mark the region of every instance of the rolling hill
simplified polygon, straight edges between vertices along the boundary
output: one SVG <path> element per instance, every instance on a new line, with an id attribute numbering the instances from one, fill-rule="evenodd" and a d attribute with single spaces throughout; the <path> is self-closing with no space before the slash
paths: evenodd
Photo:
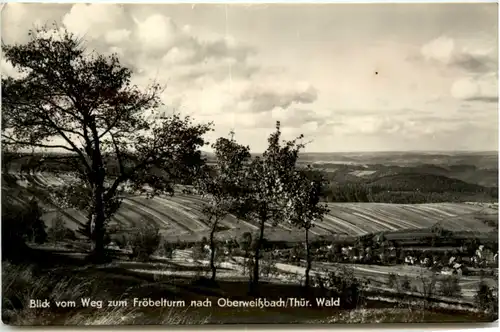
<path id="1" fill-rule="evenodd" d="M 455 203 L 423 204 L 343 203 L 328 203 L 330 213 L 311 230 L 312 237 L 322 237 L 337 234 L 355 236 L 371 233 L 419 229 L 427 229 L 439 222 L 443 228 L 456 231 L 495 232 L 495 227 L 498 223 L 498 211 L 496 206 Z M 172 197 L 158 197 L 151 199 L 140 196 L 133 196 L 125 198 L 120 209 L 109 223 L 124 232 L 132 231 L 143 222 L 157 225 L 166 238 L 189 241 L 198 240 L 207 236 L 209 229 L 202 211 L 204 200 L 199 196 L 179 194 Z M 27 182 L 39 190 L 30 192 L 43 196 L 43 190 L 47 190 L 50 186 L 62 183 L 64 179 L 48 174 L 36 174 L 28 181 L 18 176 L 16 180 L 8 175 L 2 182 L 3 198 L 21 202 L 30 198 L 27 187 Z M 44 197 L 40 197 L 46 211 L 43 218 L 49 227 L 57 214 L 62 217 L 68 228 L 75 230 L 86 222 L 85 214 L 74 209 L 61 209 L 48 203 Z M 254 232 L 258 229 L 256 224 L 229 216 L 221 222 L 221 228 L 217 234 L 218 238 L 226 238 L 238 237 L 245 232 Z M 266 236 L 269 240 L 292 241 L 302 241 L 303 233 L 286 225 L 266 229 Z M 486 223 L 481 218 L 486 216 L 493 217 L 497 223 Z M 383 178 L 383 181 L 396 181 L 398 177 Z M 17 195 L 12 194 L 17 191 Z"/>
<path id="2" fill-rule="evenodd" d="M 393 190 L 398 191 L 412 191 L 414 190 L 426 192 L 444 192 L 448 191 L 455 192 L 463 192 L 472 193 L 481 192 L 486 189 L 482 186 L 469 183 L 456 179 L 440 175 L 425 173 L 406 173 L 392 174 L 378 177 L 373 180 L 367 180 L 366 182 L 371 185 L 385 187 L 389 187 Z"/>

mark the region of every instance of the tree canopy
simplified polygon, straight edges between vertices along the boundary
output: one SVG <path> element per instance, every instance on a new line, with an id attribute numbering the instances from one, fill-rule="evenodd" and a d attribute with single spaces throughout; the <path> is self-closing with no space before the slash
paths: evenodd
<path id="1" fill-rule="evenodd" d="M 77 191 L 89 200 L 88 209 L 94 216 L 97 235 L 97 250 L 102 250 L 102 240 L 105 221 L 109 219 L 120 204 L 119 193 L 127 190 L 146 191 L 151 195 L 173 191 L 173 184 L 193 175 L 204 162 L 200 149 L 206 142 L 202 136 L 211 130 L 211 124 L 195 124 L 191 118 L 175 114 L 165 117 L 157 117 L 163 105 L 160 98 L 161 87 L 155 84 L 144 89 L 132 84 L 132 71 L 122 65 L 116 55 L 105 56 L 87 50 L 83 41 L 67 31 L 55 31 L 45 27 L 30 31 L 30 41 L 25 44 L 3 45 L 4 56 L 20 73 L 19 77 L 2 77 L 2 143 L 5 151 L 15 151 L 26 148 L 68 152 L 77 157 L 71 167 L 76 180 L 66 190 L 71 193 Z M 68 161 L 66 156 L 61 161 Z"/>

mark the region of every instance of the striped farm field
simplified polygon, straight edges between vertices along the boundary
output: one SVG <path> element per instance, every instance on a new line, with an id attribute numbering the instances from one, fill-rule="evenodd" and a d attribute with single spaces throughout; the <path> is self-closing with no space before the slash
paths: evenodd
<path id="1" fill-rule="evenodd" d="M 311 232 L 311 236 L 321 236 L 340 234 L 355 236 L 375 232 L 396 232 L 404 230 L 415 230 L 428 228 L 438 223 L 445 229 L 456 231 L 496 232 L 490 223 L 485 223 L 484 218 L 498 222 L 498 208 L 494 206 L 462 203 L 408 204 L 360 203 L 328 203 L 330 211 L 322 221 L 317 222 Z M 158 226 L 164 236 L 190 240 L 196 240 L 208 235 L 209 226 L 203 213 L 204 200 L 196 195 L 177 194 L 172 197 L 156 197 L 151 199 L 141 196 L 127 197 L 109 224 L 119 225 L 121 229 L 132 229 L 143 223 L 149 223 Z M 217 234 L 218 238 L 240 237 L 243 232 L 254 232 L 258 229 L 257 224 L 229 216 L 221 222 Z M 55 208 L 45 214 L 47 226 L 51 227 L 51 221 L 58 212 L 70 229 L 77 229 L 87 218 L 82 212 L 73 210 L 63 210 Z M 302 232 L 298 232 L 288 225 L 281 225 L 275 228 L 267 228 L 266 235 L 269 239 L 294 240 L 302 240 Z M 39 187 L 55 185 L 64 181 L 45 174 L 39 174 L 27 179 L 17 179 L 18 183 L 28 180 Z"/>

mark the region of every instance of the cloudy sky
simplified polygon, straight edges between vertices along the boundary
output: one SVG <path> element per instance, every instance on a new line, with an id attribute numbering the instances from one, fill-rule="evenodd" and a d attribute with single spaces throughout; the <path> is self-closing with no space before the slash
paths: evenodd
<path id="1" fill-rule="evenodd" d="M 194 5 L 7 4 L 2 11 L 2 40 L 7 43 L 23 43 L 28 39 L 27 32 L 33 25 L 55 21 L 75 33 L 86 36 L 89 47 L 101 52 L 119 54 L 124 64 L 134 69 L 134 83 L 144 86 L 154 79 L 167 86 L 162 97 L 169 111 L 174 110 L 194 116 L 198 121 L 215 121 L 216 127 L 211 139 L 235 130 L 237 139 L 257 152 L 265 150 L 266 138 L 278 119 L 282 122 L 286 139 L 303 133 L 310 142 L 307 149 L 311 152 L 346 151 L 427 150 L 498 150 L 498 12 L 496 4 L 287 5 Z M 2 59 L 2 73 L 12 73 L 12 67 Z"/>

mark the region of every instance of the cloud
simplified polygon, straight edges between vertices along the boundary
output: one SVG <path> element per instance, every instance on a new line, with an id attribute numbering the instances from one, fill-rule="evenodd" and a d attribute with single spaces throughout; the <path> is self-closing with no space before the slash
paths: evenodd
<path id="1" fill-rule="evenodd" d="M 104 54 L 117 53 L 124 65 L 133 70 L 133 85 L 146 86 L 154 80 L 167 86 L 161 97 L 166 105 L 164 112 L 179 111 L 193 116 L 198 121 L 215 121 L 217 128 L 224 130 L 231 127 L 246 128 L 272 128 L 278 118 L 286 128 L 299 128 L 307 125 L 309 129 L 317 128 L 322 122 L 321 116 L 313 111 L 296 108 L 295 106 L 312 104 L 317 100 L 318 91 L 312 84 L 298 80 L 283 67 L 268 67 L 261 62 L 255 48 L 227 34 L 223 35 L 208 31 L 201 31 L 195 27 L 181 24 L 163 11 L 135 10 L 135 7 L 116 4 L 75 4 L 66 8 L 59 19 L 63 26 L 71 32 L 84 38 L 88 48 Z M 34 14 L 36 7 L 22 7 L 21 14 L 14 15 L 19 22 L 22 13 Z M 12 67 L 2 61 L 2 72 L 12 73 Z M 24 34 L 28 33 L 25 25 Z"/>
<path id="2" fill-rule="evenodd" d="M 317 90 L 311 85 L 293 85 L 293 79 L 282 74 L 278 75 L 255 61 L 256 50 L 252 47 L 237 41 L 230 36 L 211 33 L 198 33 L 190 26 L 181 26 L 172 18 L 159 13 L 142 16 L 121 5 L 95 4 L 77 4 L 63 17 L 63 23 L 72 32 L 89 37 L 89 46 L 106 53 L 114 52 L 119 54 L 125 65 L 132 67 L 136 74 L 134 81 L 144 85 L 153 78 L 168 85 L 164 100 L 168 103 L 175 99 L 180 108 L 190 113 L 212 114 L 238 112 L 268 112 L 277 107 L 286 109 L 294 104 L 311 104 L 317 99 Z"/>
<path id="3" fill-rule="evenodd" d="M 457 80 L 451 85 L 450 92 L 453 97 L 459 100 L 468 101 L 472 101 L 490 103 L 498 103 L 498 79 L 496 73 L 492 73 L 492 74 L 463 78 Z"/>
<path id="4" fill-rule="evenodd" d="M 105 36 L 110 31 L 127 28 L 130 18 L 127 14 L 123 5 L 109 4 L 74 4 L 68 13 L 63 17 L 62 22 L 67 29 L 73 33 L 85 37 L 86 40 L 96 40 Z"/>
<path id="5" fill-rule="evenodd" d="M 110 45 L 119 45 L 131 37 L 131 31 L 127 29 L 114 29 L 105 33 L 104 37 L 106 42 Z"/>
<path id="6" fill-rule="evenodd" d="M 497 64 L 494 57 L 489 55 L 480 55 L 482 54 L 475 55 L 464 53 L 456 55 L 453 61 L 453 65 L 458 66 L 456 67 L 462 68 L 470 72 L 481 73 L 486 73 L 491 71 L 496 70 Z"/>
<path id="7" fill-rule="evenodd" d="M 69 9 L 71 5 L 67 4 L 46 4 L 42 5 L 34 3 L 14 3 L 10 2 L 2 7 L 1 15 L 2 41 L 8 44 L 15 42 L 20 43 L 28 42 L 29 38 L 27 31 L 41 25 L 46 24 L 50 25 L 56 22 L 60 22 L 61 18 Z"/>
<path id="8" fill-rule="evenodd" d="M 5 59 L 3 54 L 2 53 L 2 58 L 0 61 L 0 67 L 2 76 L 7 76 L 11 77 L 16 78 L 20 77 L 21 74 L 16 70 L 12 64 L 12 63 L 6 60 Z"/>
<path id="9" fill-rule="evenodd" d="M 483 112 L 479 109 L 474 111 L 465 113 L 458 110 L 452 113 L 444 114 L 415 111 L 410 113 L 394 113 L 390 115 L 365 112 L 337 117 L 336 122 L 326 123 L 319 127 L 320 135 L 333 135 L 336 139 L 344 138 L 349 140 L 353 137 L 364 138 L 369 146 L 372 140 L 383 140 L 388 146 L 392 146 L 398 142 L 407 141 L 408 144 L 413 144 L 415 149 L 419 145 L 418 149 L 432 141 L 440 139 L 450 143 L 461 141 L 461 135 L 475 135 L 482 130 L 481 136 L 496 130 L 497 122 L 492 120 L 492 112 Z"/>
<path id="10" fill-rule="evenodd" d="M 421 51 L 422 55 L 427 59 L 431 59 L 440 61 L 445 63 L 449 63 L 452 59 L 455 46 L 454 40 L 450 38 L 444 37 L 440 37 L 422 46 Z"/>
<path id="11" fill-rule="evenodd" d="M 275 107 L 272 111 L 263 113 L 248 113 L 253 119 L 252 126 L 259 128 L 273 129 L 275 127 L 276 121 L 280 121 L 282 127 L 290 129 L 300 129 L 306 127 L 307 131 L 316 130 L 327 123 L 327 118 L 317 112 L 309 109 L 295 108 L 290 108 L 286 109 Z"/>
<path id="12" fill-rule="evenodd" d="M 490 96 L 475 96 L 467 99 L 465 100 L 472 101 L 478 101 L 488 103 L 498 103 L 498 97 Z"/>
<path id="13" fill-rule="evenodd" d="M 113 51 L 118 47 L 124 54 L 127 64 L 140 66 L 137 62 L 148 61 L 150 66 L 198 65 L 213 59 L 223 61 L 232 60 L 236 63 L 244 63 L 255 51 L 247 45 L 242 45 L 224 36 L 219 36 L 211 38 L 202 38 L 194 34 L 188 26 L 181 26 L 172 18 L 160 13 L 154 13 L 147 15 L 142 15 L 140 10 L 134 12 L 134 7 L 116 4 L 75 4 L 67 14 L 62 18 L 62 22 L 68 30 L 78 35 L 85 37 L 90 46 L 102 52 Z"/>
<path id="14" fill-rule="evenodd" d="M 174 46 L 183 47 L 190 42 L 189 38 L 180 32 L 178 28 L 171 18 L 159 14 L 155 14 L 148 17 L 143 21 L 141 21 L 134 19 L 136 26 L 136 37 L 139 47 L 147 51 L 151 55 L 157 55 L 155 53 L 164 54 L 174 47 Z"/>
<path id="15" fill-rule="evenodd" d="M 475 79 L 471 78 L 458 79 L 460 80 L 455 81 L 451 87 L 451 94 L 454 98 L 461 99 L 469 99 L 475 97 L 479 92 L 479 87 Z"/>
<path id="16" fill-rule="evenodd" d="M 276 108 L 288 109 L 293 104 L 309 104 L 314 102 L 317 98 L 318 94 L 316 89 L 312 85 L 299 87 L 291 89 L 285 85 L 281 86 L 274 84 L 270 84 L 268 85 L 263 85 L 253 86 L 247 90 L 242 94 L 241 99 L 244 102 L 249 102 L 250 104 L 249 108 L 255 112 L 263 112 L 270 111 Z"/>
<path id="17" fill-rule="evenodd" d="M 441 36 L 425 44 L 421 48 L 421 54 L 425 60 L 443 64 L 447 66 L 454 67 L 471 73 L 482 74 L 492 72 L 496 72 L 498 67 L 498 50 L 494 36 L 487 36 L 473 40 L 462 40 L 458 41 L 452 38 L 445 36 Z"/>
<path id="18" fill-rule="evenodd" d="M 497 20 L 489 8 L 482 13 L 467 10 L 459 22 L 446 19 L 450 17 L 448 9 L 438 17 L 426 10 L 410 11 L 399 9 L 384 14 L 393 24 L 376 26 L 353 8 L 348 10 L 351 15 L 337 9 L 307 7 L 315 21 L 303 20 L 303 10 L 285 11 L 280 7 L 269 5 L 264 18 L 245 9 L 230 8 L 227 15 L 223 6 L 157 5 L 76 4 L 62 5 L 26 5 L 8 4 L 2 15 L 3 37 L 6 42 L 25 42 L 27 30 L 36 22 L 55 20 L 75 33 L 86 38 L 88 48 L 104 54 L 117 53 L 123 64 L 133 70 L 133 84 L 144 86 L 155 80 L 167 88 L 162 96 L 166 113 L 174 110 L 194 116 L 195 121 L 215 121 L 216 129 L 211 138 L 226 134 L 233 127 L 242 142 L 257 150 L 265 149 L 267 136 L 261 131 L 272 132 L 276 120 L 280 120 L 290 138 L 302 133 L 316 140 L 311 150 L 430 149 L 436 147 L 456 148 L 462 144 L 472 147 L 491 146 L 491 136 L 499 130 L 492 118 L 498 98 L 497 32 L 489 29 Z M 282 29 L 283 22 L 297 21 L 297 29 Z M 10 65 L 2 61 L 2 72 L 13 72 Z M 421 23 L 426 21 L 426 28 L 421 30 Z"/>

